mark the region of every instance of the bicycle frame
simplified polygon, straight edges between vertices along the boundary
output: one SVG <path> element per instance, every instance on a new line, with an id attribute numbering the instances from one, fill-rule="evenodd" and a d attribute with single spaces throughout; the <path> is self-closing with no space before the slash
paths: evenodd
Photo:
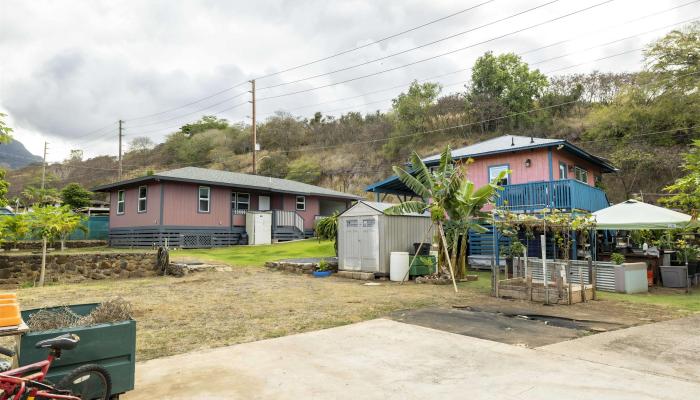
<path id="1" fill-rule="evenodd" d="M 12 398 L 18 399 L 27 394 L 29 398 L 37 397 L 41 398 L 63 400 L 81 400 L 78 396 L 55 394 L 45 391 L 54 389 L 50 386 L 42 383 L 47 374 L 50 367 L 56 356 L 51 352 L 45 360 L 1 373 L 0 374 L 0 389 L 2 393 L 0 396 L 0 400 L 8 400 Z M 24 376 L 23 374 L 33 371 L 37 371 Z"/>

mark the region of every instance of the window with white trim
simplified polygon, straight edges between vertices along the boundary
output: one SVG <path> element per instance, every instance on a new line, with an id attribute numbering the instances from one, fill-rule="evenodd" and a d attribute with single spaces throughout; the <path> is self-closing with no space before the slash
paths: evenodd
<path id="1" fill-rule="evenodd" d="M 584 183 L 588 183 L 587 177 L 588 171 L 580 167 L 576 166 L 575 165 L 574 170 L 575 179 L 579 181 Z"/>
<path id="2" fill-rule="evenodd" d="M 200 186 L 198 190 L 198 212 L 207 213 L 210 211 L 210 187 L 204 186 Z"/>
<path id="3" fill-rule="evenodd" d="M 232 210 L 250 210 L 250 193 L 239 193 L 233 192 L 232 197 Z"/>
<path id="4" fill-rule="evenodd" d="M 305 210 L 305 196 L 296 196 L 296 210 L 301 211 Z"/>
<path id="5" fill-rule="evenodd" d="M 146 186 L 140 186 L 138 190 L 138 213 L 142 213 L 147 211 L 147 197 L 148 187 Z"/>
<path id="6" fill-rule="evenodd" d="M 117 214 L 124 214 L 125 210 L 125 191 L 120 189 L 117 193 Z"/>
<path id="7" fill-rule="evenodd" d="M 488 170 L 489 176 L 489 182 L 494 181 L 499 175 L 501 173 L 509 170 L 508 165 L 499 165 L 495 166 L 490 166 Z M 497 182 L 496 183 L 501 186 L 510 184 L 509 183 L 510 174 L 506 174 L 504 178 Z"/>
<path id="8" fill-rule="evenodd" d="M 568 168 L 567 164 L 563 162 L 559 162 L 559 178 L 560 180 L 564 179 L 568 179 Z"/>

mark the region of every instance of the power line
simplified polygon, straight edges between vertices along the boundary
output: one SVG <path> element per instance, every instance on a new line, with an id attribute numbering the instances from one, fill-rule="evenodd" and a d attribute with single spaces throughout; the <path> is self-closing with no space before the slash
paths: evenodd
<path id="1" fill-rule="evenodd" d="M 199 103 L 203 101 L 211 98 L 239 87 L 244 85 L 248 83 L 248 81 L 244 81 L 235 85 L 222 90 L 217 92 L 213 94 L 183 105 L 156 113 L 140 116 L 128 118 L 126 119 L 133 121 L 147 118 L 164 114 L 180 109 Z"/>
<path id="2" fill-rule="evenodd" d="M 455 16 L 472 10 L 492 2 L 496 0 L 490 0 L 461 10 L 440 18 L 428 22 L 406 30 L 382 38 L 367 44 L 355 47 L 354 48 L 338 52 L 331 55 L 291 67 L 287 68 L 283 70 L 257 77 L 256 80 L 260 80 L 274 76 L 311 65 L 324 61 L 368 47 L 402 35 L 422 28 L 441 21 L 451 18 Z"/>
<path id="3" fill-rule="evenodd" d="M 258 101 L 284 97 L 305 93 L 354 81 L 382 74 L 411 66 L 459 52 L 473 47 L 482 44 L 530 29 L 544 25 L 588 10 L 611 2 L 616 0 L 606 0 L 606 1 L 565 14 L 555 18 L 514 31 L 464 47 L 456 49 L 399 66 L 386 69 L 360 76 L 333 83 L 302 90 L 259 98 Z"/>
<path id="4" fill-rule="evenodd" d="M 268 86 L 258 89 L 260 90 L 264 90 L 300 82 L 349 70 L 393 57 L 423 48 L 469 33 L 528 13 L 555 3 L 560 0 L 553 0 L 546 3 L 528 9 L 523 11 L 512 14 L 506 17 L 495 20 L 482 25 L 441 38 L 427 43 L 378 58 L 364 62 L 339 69 L 291 81 Z M 607 0 L 609 2 L 615 0 Z"/>

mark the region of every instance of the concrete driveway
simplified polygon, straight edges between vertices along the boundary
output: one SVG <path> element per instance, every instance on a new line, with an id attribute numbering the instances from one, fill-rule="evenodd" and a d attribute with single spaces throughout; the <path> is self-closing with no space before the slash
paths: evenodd
<path id="1" fill-rule="evenodd" d="M 588 360 L 582 358 L 578 347 L 530 349 L 383 319 L 330 329 L 147 361 L 137 365 L 136 390 L 123 397 L 129 400 L 161 398 L 174 399 L 341 399 L 563 399 L 700 399 L 700 380 L 668 374 L 660 375 L 649 369 L 644 371 L 612 363 L 609 357 L 615 357 L 615 352 Z M 584 338 L 562 343 L 575 343 Z M 596 337 L 615 333 L 602 333 Z"/>

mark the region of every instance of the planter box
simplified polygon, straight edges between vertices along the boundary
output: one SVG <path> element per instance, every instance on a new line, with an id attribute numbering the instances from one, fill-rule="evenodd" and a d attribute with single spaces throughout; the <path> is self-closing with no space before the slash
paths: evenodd
<path id="1" fill-rule="evenodd" d="M 34 348 L 37 342 L 67 333 L 72 333 L 80 336 L 80 342 L 75 349 L 62 352 L 61 358 L 53 363 L 46 379 L 55 383 L 74 369 L 82 365 L 92 363 L 102 365 L 110 373 L 112 381 L 112 394 L 120 394 L 134 389 L 136 343 L 136 322 L 132 320 L 113 323 L 102 324 L 86 327 L 79 327 L 40 331 L 31 331 L 21 337 L 18 355 L 18 361 L 21 366 L 44 360 L 48 354 L 48 350 Z M 93 303 L 68 306 L 72 311 L 79 315 L 87 315 L 100 304 Z M 24 310 L 21 315 L 25 321 L 35 312 L 40 309 Z"/>
<path id="2" fill-rule="evenodd" d="M 688 283 L 688 273 L 687 269 L 685 265 L 681 266 L 660 266 L 661 275 L 663 284 L 664 287 L 679 288 L 686 288 Z"/>

